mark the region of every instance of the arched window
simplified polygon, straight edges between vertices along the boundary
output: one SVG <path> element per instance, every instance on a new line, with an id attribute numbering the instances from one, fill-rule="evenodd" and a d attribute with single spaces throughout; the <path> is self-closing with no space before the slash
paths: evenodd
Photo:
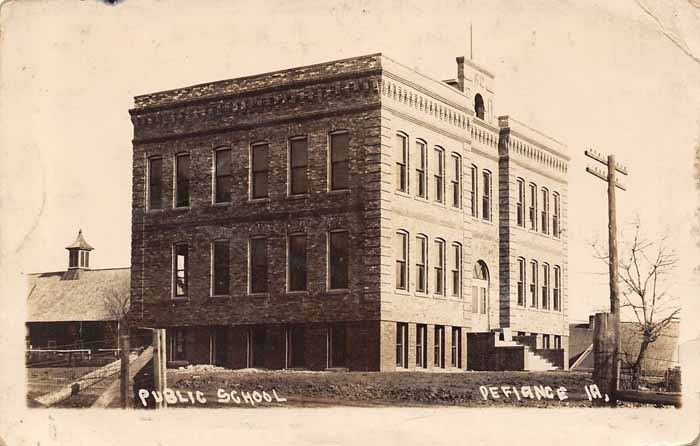
<path id="1" fill-rule="evenodd" d="M 518 226 L 523 227 L 525 226 L 524 217 L 525 189 L 525 184 L 523 178 L 517 178 L 517 192 L 516 217 L 516 221 Z"/>
<path id="2" fill-rule="evenodd" d="M 485 113 L 484 101 L 481 95 L 477 93 L 474 100 L 474 109 L 477 117 L 481 119 L 484 119 L 484 111 Z"/>
<path id="3" fill-rule="evenodd" d="M 409 248 L 408 243 L 408 233 L 402 230 L 401 230 L 396 233 L 395 248 L 396 272 L 396 281 L 395 288 L 401 290 L 408 290 L 408 252 Z"/>
<path id="4" fill-rule="evenodd" d="M 479 260 L 474 264 L 474 268 L 472 284 L 472 312 L 474 313 L 487 314 L 489 282 L 489 274 L 487 266 L 483 261 Z"/>
<path id="5" fill-rule="evenodd" d="M 543 187 L 541 190 L 542 199 L 541 210 L 541 230 L 543 234 L 549 234 L 549 216 L 550 212 L 549 207 L 549 193 L 548 189 Z"/>

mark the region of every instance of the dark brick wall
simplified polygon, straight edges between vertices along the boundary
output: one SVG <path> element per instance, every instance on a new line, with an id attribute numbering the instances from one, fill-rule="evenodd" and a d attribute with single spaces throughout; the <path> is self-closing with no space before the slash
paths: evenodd
<path id="1" fill-rule="evenodd" d="M 136 325 L 159 326 L 195 326 L 204 323 L 227 325 L 242 323 L 371 320 L 379 318 L 379 249 L 377 221 L 379 171 L 373 168 L 380 144 L 378 97 L 373 90 L 354 89 L 363 82 L 371 84 L 372 78 L 355 79 L 351 90 L 343 90 L 337 101 L 283 102 L 259 109 L 247 109 L 245 118 L 256 122 L 255 128 L 237 130 L 235 125 L 223 133 L 209 132 L 207 119 L 185 119 L 181 123 L 162 120 L 142 121 L 139 109 L 132 110 L 135 126 L 132 237 L 132 285 Z M 350 233 L 350 291 L 338 293 L 326 293 L 327 233 L 333 229 L 347 229 Z M 344 129 L 350 132 L 350 192 L 327 192 L 327 139 L 330 131 Z M 309 142 L 309 193 L 302 198 L 287 198 L 287 142 L 289 137 L 307 134 Z M 308 293 L 286 293 L 286 235 L 296 231 L 308 233 Z M 247 295 L 247 247 L 250 236 L 268 236 L 269 293 L 264 296 Z M 249 146 L 261 139 L 270 143 L 270 170 L 269 199 L 251 202 L 248 198 Z M 211 205 L 213 149 L 223 146 L 232 148 L 234 181 L 231 205 Z M 216 239 L 230 239 L 230 296 L 210 298 L 210 243 Z M 188 300 L 174 301 L 171 297 L 172 244 L 188 241 L 190 267 Z M 175 154 L 189 152 L 191 165 L 190 208 L 172 209 L 173 195 L 172 182 Z M 167 205 L 164 210 L 145 210 L 147 158 L 163 156 L 164 200 Z M 311 84 L 288 93 L 295 98 L 308 98 L 307 92 L 321 87 Z M 309 120 L 299 116 L 302 110 L 316 112 L 320 115 Z M 284 112 L 291 116 L 286 121 L 270 120 Z M 222 125 L 229 125 L 224 118 L 214 120 Z M 159 108 L 146 114 L 167 113 Z"/>

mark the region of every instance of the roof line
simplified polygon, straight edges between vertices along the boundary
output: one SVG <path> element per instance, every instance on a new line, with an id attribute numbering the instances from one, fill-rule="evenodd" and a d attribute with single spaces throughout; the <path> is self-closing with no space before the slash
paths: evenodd
<path id="1" fill-rule="evenodd" d="M 83 270 L 90 271 L 97 271 L 114 270 L 129 269 L 132 267 L 128 266 L 123 266 L 125 267 L 121 267 L 99 268 L 87 268 Z M 27 275 L 51 274 L 65 273 L 68 270 L 62 270 L 58 271 L 46 271 L 42 272 L 24 273 Z"/>

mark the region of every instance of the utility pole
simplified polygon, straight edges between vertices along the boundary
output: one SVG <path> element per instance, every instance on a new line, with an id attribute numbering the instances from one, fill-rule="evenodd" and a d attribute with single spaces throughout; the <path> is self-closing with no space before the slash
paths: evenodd
<path id="1" fill-rule="evenodd" d="M 627 175 L 627 169 L 616 163 L 614 155 L 608 155 L 606 159 L 597 152 L 590 150 L 585 150 L 585 155 L 607 167 L 607 173 L 603 172 L 596 167 L 586 167 L 586 171 L 607 183 L 608 207 L 608 234 L 609 238 L 608 247 L 610 306 L 610 314 L 596 314 L 594 336 L 594 353 L 595 357 L 594 380 L 601 391 L 608 396 L 609 404 L 615 406 L 617 400 L 615 393 L 618 389 L 620 369 L 620 347 L 621 343 L 620 328 L 620 304 L 618 282 L 618 261 L 616 215 L 616 189 L 626 190 L 624 186 L 616 180 L 616 173 Z"/>

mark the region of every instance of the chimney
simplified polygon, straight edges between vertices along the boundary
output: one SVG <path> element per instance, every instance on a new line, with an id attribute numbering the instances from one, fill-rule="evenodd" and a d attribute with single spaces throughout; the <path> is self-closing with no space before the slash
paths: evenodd
<path id="1" fill-rule="evenodd" d="M 457 66 L 457 76 L 458 88 L 461 92 L 465 92 L 464 85 L 465 84 L 464 65 L 465 60 L 464 56 L 460 56 L 456 58 Z"/>

